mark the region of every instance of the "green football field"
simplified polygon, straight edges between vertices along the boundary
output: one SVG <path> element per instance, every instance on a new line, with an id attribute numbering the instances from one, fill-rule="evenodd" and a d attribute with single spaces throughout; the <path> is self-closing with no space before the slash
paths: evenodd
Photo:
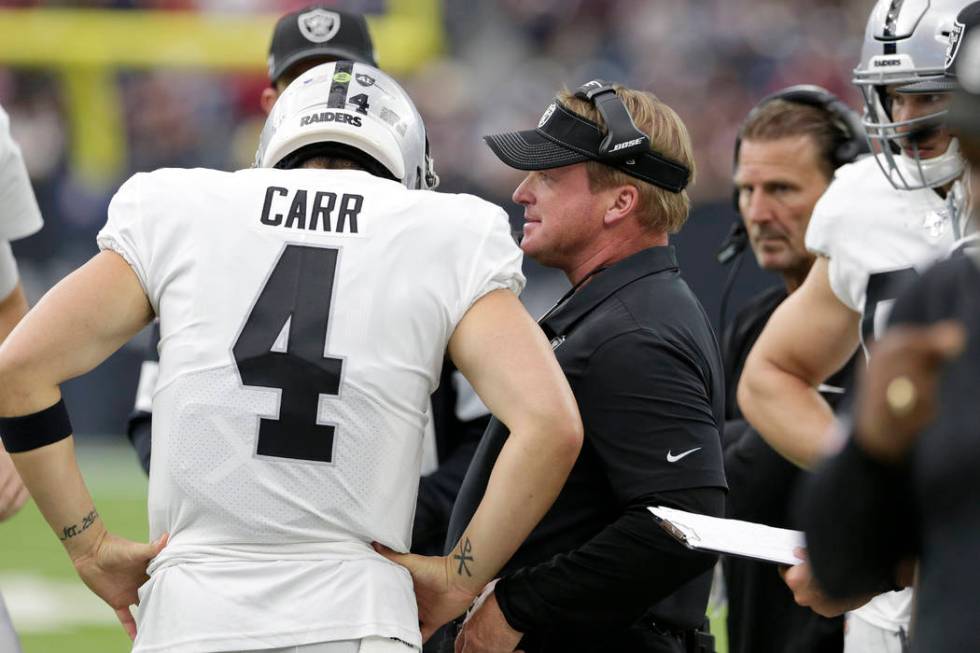
<path id="1" fill-rule="evenodd" d="M 130 643 L 110 608 L 88 590 L 77 577 L 60 543 L 31 501 L 11 520 L 0 524 L 0 589 L 21 638 L 24 653 L 122 653 L 130 650 Z M 125 443 L 117 446 L 80 446 L 78 455 L 82 469 L 99 511 L 110 530 L 127 538 L 143 541 L 147 540 L 146 503 L 146 480 L 131 449 Z M 724 633 L 724 614 L 717 614 L 712 621 L 712 629 L 716 633 L 718 653 L 728 653 Z"/>
<path id="2" fill-rule="evenodd" d="M 130 643 L 110 608 L 87 589 L 77 577 L 61 545 L 31 501 L 14 518 L 0 525 L 0 589 L 21 639 L 24 653 L 113 653 L 130 651 Z M 80 464 L 99 511 L 109 528 L 122 536 L 136 540 L 145 540 L 147 536 L 146 509 L 146 480 L 131 449 L 124 444 L 118 446 L 78 446 Z"/>

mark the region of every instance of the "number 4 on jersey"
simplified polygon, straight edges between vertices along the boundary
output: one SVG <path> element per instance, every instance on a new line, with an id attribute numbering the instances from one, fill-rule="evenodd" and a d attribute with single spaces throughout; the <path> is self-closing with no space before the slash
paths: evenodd
<path id="1" fill-rule="evenodd" d="M 343 359 L 326 357 L 325 351 L 331 301 L 338 256 L 337 249 L 294 245 L 286 245 L 252 309 L 233 348 L 233 353 L 243 385 L 281 389 L 279 419 L 260 418 L 257 451 L 258 455 L 323 462 L 332 462 L 334 426 L 316 423 L 320 394 L 338 395 Z M 288 321 L 288 343 L 284 352 L 272 350 L 276 340 Z"/>

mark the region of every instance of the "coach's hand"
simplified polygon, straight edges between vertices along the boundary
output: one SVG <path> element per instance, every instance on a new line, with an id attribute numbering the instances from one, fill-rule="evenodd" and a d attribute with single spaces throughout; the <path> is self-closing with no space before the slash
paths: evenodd
<path id="1" fill-rule="evenodd" d="M 131 639 L 136 639 L 136 624 L 129 607 L 138 603 L 138 588 L 148 580 L 147 567 L 152 559 L 165 547 L 168 538 L 166 534 L 154 542 L 148 544 L 133 542 L 103 531 L 96 544 L 83 554 L 76 556 L 72 554 L 72 560 L 78 574 L 87 586 L 114 609 L 118 618 Z"/>
<path id="2" fill-rule="evenodd" d="M 825 595 L 814 577 L 804 549 L 796 549 L 793 553 L 805 561 L 792 567 L 780 567 L 779 572 L 784 581 L 793 594 L 795 602 L 801 606 L 808 607 L 819 615 L 829 618 L 835 617 L 857 608 L 865 604 L 873 598 L 875 594 L 870 594 L 849 599 L 831 599 Z"/>
<path id="3" fill-rule="evenodd" d="M 0 522 L 8 519 L 16 514 L 25 503 L 30 496 L 8 453 L 0 443 Z"/>
<path id="4" fill-rule="evenodd" d="M 524 635 L 509 625 L 499 607 L 494 591 L 497 580 L 493 580 L 486 588 L 477 600 L 468 615 L 460 632 L 455 641 L 455 653 L 512 653 Z"/>
<path id="5" fill-rule="evenodd" d="M 419 614 L 419 623 L 423 641 L 427 641 L 440 627 L 460 615 L 472 604 L 475 597 L 474 593 L 451 582 L 456 576 L 450 573 L 450 558 L 442 556 L 423 556 L 406 553 L 398 553 L 376 542 L 371 544 L 377 552 L 388 559 L 407 568 L 412 576 Z"/>
<path id="6" fill-rule="evenodd" d="M 894 463 L 905 457 L 921 431 L 934 419 L 938 397 L 937 393 L 939 377 L 944 365 L 963 351 L 966 341 L 966 334 L 962 325 L 950 320 L 923 327 L 899 326 L 891 328 L 873 348 L 865 377 L 859 387 L 855 416 L 856 424 L 855 438 L 867 452 L 882 462 Z"/>

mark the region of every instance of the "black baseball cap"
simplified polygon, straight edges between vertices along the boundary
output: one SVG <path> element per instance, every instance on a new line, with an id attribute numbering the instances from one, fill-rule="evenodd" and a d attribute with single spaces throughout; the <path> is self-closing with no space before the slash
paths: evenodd
<path id="1" fill-rule="evenodd" d="M 364 16 L 339 10 L 328 6 L 311 5 L 280 18 L 275 27 L 268 57 L 269 80 L 274 83 L 293 65 L 305 59 L 316 57 L 328 57 L 368 64 L 377 67 L 374 47 Z"/>
<path id="2" fill-rule="evenodd" d="M 980 24 L 980 2 L 973 2 L 962 9 L 957 15 L 949 36 L 949 41 L 946 52 L 945 69 L 943 74 L 915 83 L 900 87 L 896 92 L 908 94 L 937 93 L 945 93 L 954 91 L 959 88 L 958 77 L 958 70 L 961 65 L 959 61 L 962 45 L 969 35 L 980 32 L 977 28 Z"/>
<path id="3" fill-rule="evenodd" d="M 625 107 L 615 94 L 614 86 L 602 80 L 594 80 L 581 87 L 575 96 L 594 103 L 600 111 L 610 128 L 605 131 L 596 123 L 572 111 L 556 98 L 547 108 L 541 118 L 536 129 L 488 135 L 483 140 L 501 161 L 510 167 L 521 170 L 544 170 L 592 160 L 608 165 L 629 175 L 675 193 L 682 191 L 690 180 L 690 169 L 649 149 L 649 137 L 637 129 Z"/>

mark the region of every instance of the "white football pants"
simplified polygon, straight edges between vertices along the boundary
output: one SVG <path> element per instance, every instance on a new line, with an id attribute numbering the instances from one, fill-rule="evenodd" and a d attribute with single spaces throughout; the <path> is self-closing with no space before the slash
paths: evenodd
<path id="1" fill-rule="evenodd" d="M 267 649 L 239 652 L 242 653 L 412 653 L 418 650 L 402 641 L 381 637 L 370 637 L 358 640 L 348 640 L 272 649 Z"/>
<path id="2" fill-rule="evenodd" d="M 2 596 L 0 596 L 0 651 L 14 653 L 20 653 L 21 649 L 10 618 L 3 601 Z"/>
<path id="3" fill-rule="evenodd" d="M 907 653 L 902 644 L 905 640 L 905 634 L 876 626 L 852 613 L 847 613 L 846 618 L 846 625 L 844 643 L 844 653 Z"/>

